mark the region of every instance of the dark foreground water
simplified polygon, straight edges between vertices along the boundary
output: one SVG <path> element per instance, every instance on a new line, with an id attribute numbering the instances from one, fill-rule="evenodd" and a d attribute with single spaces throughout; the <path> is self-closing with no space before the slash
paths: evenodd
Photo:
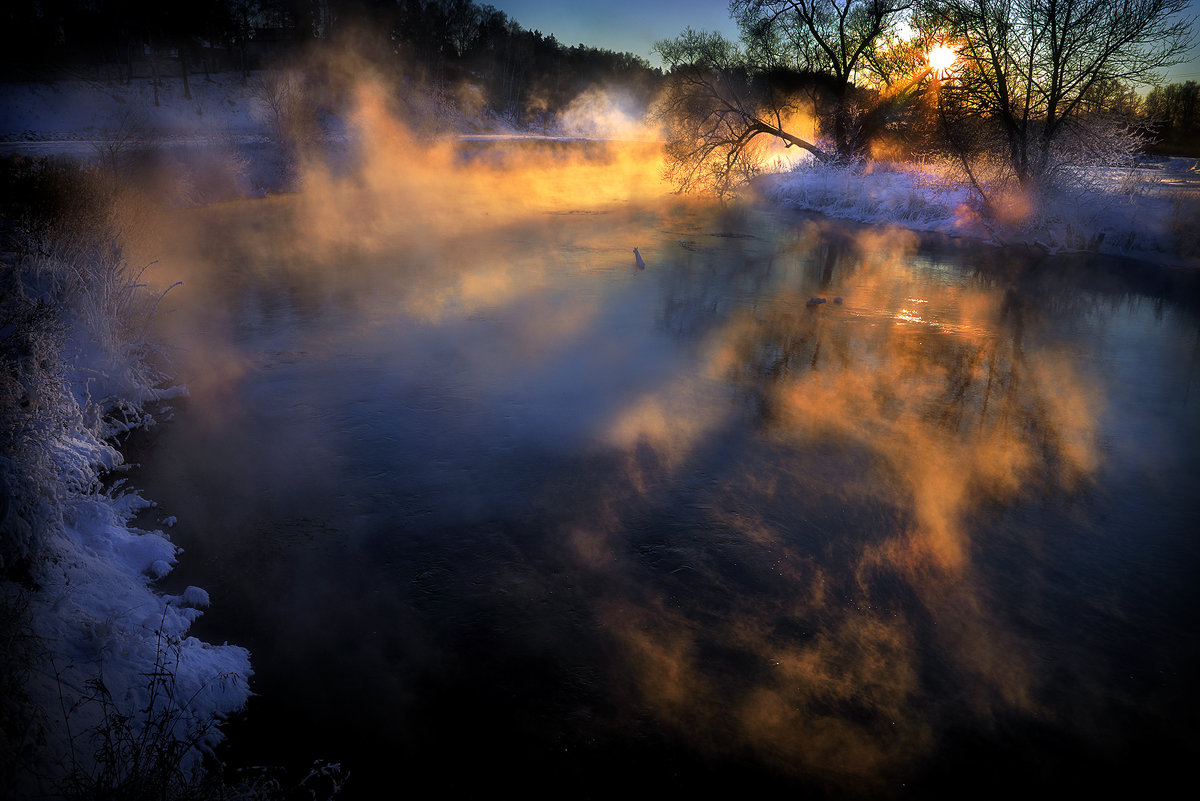
<path id="1" fill-rule="evenodd" d="M 344 798 L 400 797 L 422 788 L 569 798 L 781 793 L 863 797 L 971 797 L 1121 789 L 1145 798 L 1194 771 L 1199 757 L 1200 331 L 1195 280 L 1149 267 L 1087 258 L 1037 258 L 749 208 L 597 203 L 468 220 L 444 229 L 417 220 L 400 232 L 315 237 L 295 198 L 198 211 L 195 262 L 171 298 L 191 398 L 135 452 L 135 484 L 178 521 L 171 534 L 186 550 L 169 584 L 205 586 L 214 601 L 194 633 L 252 649 L 257 697 L 227 732 L 230 765 L 303 765 L 315 758 L 341 761 L 352 773 Z"/>

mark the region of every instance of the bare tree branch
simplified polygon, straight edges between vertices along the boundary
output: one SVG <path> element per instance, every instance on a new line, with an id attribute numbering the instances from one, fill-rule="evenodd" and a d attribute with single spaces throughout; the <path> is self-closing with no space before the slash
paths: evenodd
<path id="1" fill-rule="evenodd" d="M 758 171 L 757 159 L 751 149 L 758 137 L 767 136 L 807 151 L 822 161 L 831 158 L 822 148 L 785 129 L 785 104 L 769 102 L 757 88 L 738 48 L 719 34 L 687 30 L 677 38 L 657 43 L 655 48 L 669 68 L 668 85 L 655 110 L 667 133 L 668 176 L 682 191 L 709 190 L 726 195 Z"/>

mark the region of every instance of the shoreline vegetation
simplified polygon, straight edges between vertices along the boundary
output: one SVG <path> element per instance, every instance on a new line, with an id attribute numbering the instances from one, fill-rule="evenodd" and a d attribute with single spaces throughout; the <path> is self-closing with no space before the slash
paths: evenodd
<path id="1" fill-rule="evenodd" d="M 170 353 L 151 333 L 162 303 L 176 285 L 154 291 L 143 278 L 148 266 L 129 264 L 118 210 L 129 191 L 101 168 L 60 158 L 0 161 L 4 209 L 0 259 L 0 699 L 0 787 L 18 799 L 264 799 L 335 796 L 344 778 L 339 765 L 315 761 L 307 775 L 296 777 L 274 767 L 228 773 L 217 754 L 224 722 L 243 711 L 252 694 L 250 653 L 240 645 L 205 643 L 188 632 L 210 602 L 208 592 L 192 585 L 170 594 L 162 584 L 182 554 L 168 534 L 176 520 L 127 484 L 124 442 L 133 433 L 148 432 L 172 418 L 172 404 L 188 394 L 172 377 Z"/>
<path id="2" fill-rule="evenodd" d="M 114 187 L 101 172 L 67 163 L 39 162 L 5 163 L 3 299 L 0 303 L 0 366 L 3 370 L 1 480 L 3 492 L 0 587 L 5 607 L 3 780 L 22 797 L 138 798 L 164 792 L 180 798 L 201 782 L 203 761 L 222 738 L 217 723 L 246 704 L 252 671 L 247 650 L 233 645 L 214 646 L 188 636 L 188 628 L 209 601 L 206 592 L 193 586 L 174 596 L 155 586 L 174 566 L 179 550 L 164 532 L 173 521 L 160 519 L 161 528 L 143 531 L 132 524 L 135 515 L 154 504 L 124 484 L 120 438 L 132 430 L 149 428 L 170 415 L 170 402 L 186 392 L 171 383 L 166 352 L 148 338 L 163 293 L 150 292 L 139 269 L 125 260 L 120 233 L 109 216 Z"/>

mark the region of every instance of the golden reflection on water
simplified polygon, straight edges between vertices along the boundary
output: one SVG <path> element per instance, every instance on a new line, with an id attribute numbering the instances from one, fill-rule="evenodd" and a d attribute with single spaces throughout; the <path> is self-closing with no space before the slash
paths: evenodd
<path id="1" fill-rule="evenodd" d="M 741 311 L 709 338 L 697 373 L 632 404 L 613 425 L 619 443 L 652 442 L 676 463 L 718 423 L 712 409 L 689 407 L 696 382 L 724 375 L 756 402 L 762 436 L 790 451 L 809 454 L 797 483 L 822 503 L 892 508 L 875 530 L 849 532 L 855 542 L 848 564 L 829 563 L 819 533 L 788 531 L 758 515 L 713 511 L 711 521 L 771 553 L 773 569 L 789 587 L 781 599 L 743 598 L 712 568 L 702 578 L 711 592 L 731 594 L 725 612 L 700 615 L 667 597 L 622 597 L 602 603 L 600 617 L 625 647 L 642 699 L 681 731 L 722 752 L 739 743 L 781 768 L 862 788 L 896 775 L 937 747 L 942 714 L 970 714 L 986 724 L 997 711 L 1039 713 L 1038 644 L 1009 630 L 975 564 L 972 520 L 989 505 L 1052 488 L 1070 490 L 1097 468 L 1098 392 L 1063 352 L 1024 344 L 1025 309 L 1002 289 L 962 283 L 939 287 L 935 303 L 921 303 L 912 291 L 916 239 L 909 234 L 871 232 L 837 254 L 837 283 L 847 295 L 843 304 L 805 305 L 810 295 L 781 278 L 767 301 Z M 704 661 L 702 641 L 738 649 L 760 667 L 741 692 L 729 694 Z M 738 492 L 763 501 L 775 498 L 779 478 L 768 469 L 740 480 Z M 820 453 L 861 453 L 860 470 L 822 477 Z M 952 702 L 930 680 L 929 654 L 939 653 L 956 676 Z M 596 539 L 579 538 L 580 559 L 591 568 L 621 570 L 610 549 L 599 560 Z M 807 633 L 802 637 L 779 637 L 779 621 L 790 620 Z M 801 260 L 830 258 L 805 250 L 802 235 L 796 253 Z M 850 573 L 849 587 L 834 574 Z"/>

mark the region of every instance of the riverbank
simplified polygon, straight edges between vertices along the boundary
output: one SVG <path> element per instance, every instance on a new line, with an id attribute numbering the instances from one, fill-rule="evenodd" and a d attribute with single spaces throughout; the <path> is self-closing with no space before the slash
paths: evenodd
<path id="1" fill-rule="evenodd" d="M 1013 196 L 996 219 L 985 219 L 979 215 L 977 198 L 965 182 L 954 179 L 952 166 L 930 162 L 921 164 L 879 163 L 842 167 L 803 162 L 788 170 L 765 175 L 756 182 L 756 190 L 769 201 L 842 219 L 975 239 L 999 245 L 1023 245 L 1048 254 L 1092 252 L 1123 256 L 1200 270 L 1200 234 L 1193 222 L 1200 217 L 1200 160 L 1180 157 L 1141 160 L 1130 167 L 1088 171 L 1069 189 L 1046 198 L 1037 210 Z"/>
<path id="2" fill-rule="evenodd" d="M 244 77 L 241 73 L 215 73 L 209 78 L 194 77 L 186 87 L 180 79 L 135 79 L 125 83 L 77 80 L 9 82 L 0 85 L 0 156 L 54 157 L 99 164 L 115 172 L 132 175 L 174 205 L 199 205 L 242 197 L 255 197 L 295 189 L 295 176 L 291 171 L 295 116 L 304 115 L 305 136 L 337 149 L 353 136 L 347 125 L 352 96 L 327 97 L 298 86 L 299 79 L 283 71 L 255 71 Z M 396 100 L 398 108 L 429 133 L 461 135 L 510 135 L 519 132 L 504 120 L 489 113 L 468 114 L 449 103 L 422 100 L 416 93 Z"/>
<path id="3" fill-rule="evenodd" d="M 249 698 L 250 654 L 239 646 L 208 644 L 187 633 L 210 599 L 203 589 L 190 586 L 177 594 L 165 594 L 157 583 L 173 569 L 180 551 L 167 532 L 174 520 L 160 517 L 153 529 L 137 528 L 133 518 L 155 504 L 124 484 L 120 437 L 170 416 L 170 402 L 185 393 L 166 373 L 165 352 L 146 337 L 161 297 L 145 288 L 141 270 L 126 262 L 118 233 L 106 225 L 102 191 L 92 192 L 85 171 L 61 165 L 6 167 L 4 250 L 0 264 L 0 385 L 0 599 L 3 603 L 5 699 L 0 785 L 19 798 L 135 797 L 149 787 L 164 795 L 203 780 L 202 761 L 222 738 L 219 723 L 242 707 Z"/>

